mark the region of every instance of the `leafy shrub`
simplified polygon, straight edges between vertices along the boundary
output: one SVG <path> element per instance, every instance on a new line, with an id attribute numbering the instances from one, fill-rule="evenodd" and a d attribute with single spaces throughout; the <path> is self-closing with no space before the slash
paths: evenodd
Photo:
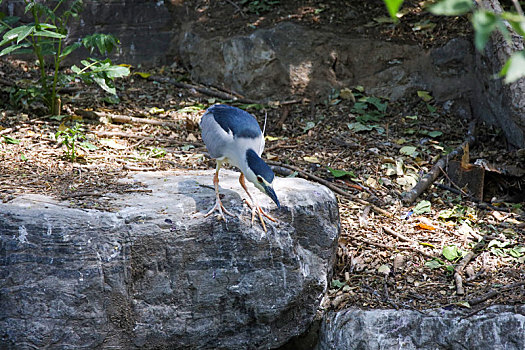
<path id="1" fill-rule="evenodd" d="M 57 94 L 60 87 L 77 78 L 89 83 L 93 81 L 106 91 L 112 94 L 116 94 L 113 79 L 129 75 L 129 68 L 115 65 L 108 59 L 100 60 L 93 57 L 82 61 L 84 68 L 72 67 L 73 74 L 63 74 L 59 72 L 60 65 L 64 58 L 83 45 L 92 53 L 97 48 L 101 55 L 109 54 L 119 43 L 118 39 L 111 35 L 101 34 L 94 34 L 86 37 L 79 41 L 66 46 L 66 40 L 68 33 L 67 26 L 72 19 L 78 18 L 82 9 L 82 1 L 51 0 L 45 1 L 25 0 L 25 14 L 29 14 L 34 22 L 27 24 L 22 24 L 19 17 L 8 17 L 0 11 L 0 32 L 3 36 L 0 42 L 0 56 L 12 54 L 32 54 L 37 58 L 40 76 L 38 89 L 41 93 L 31 92 L 35 98 L 42 99 L 52 115 L 60 114 L 59 108 L 60 104 Z M 52 75 L 46 69 L 50 61 L 53 69 Z M 21 95 L 28 95 L 21 91 Z"/>

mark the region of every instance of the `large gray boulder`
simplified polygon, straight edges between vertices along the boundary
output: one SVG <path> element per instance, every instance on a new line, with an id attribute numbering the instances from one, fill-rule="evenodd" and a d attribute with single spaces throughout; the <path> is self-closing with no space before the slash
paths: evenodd
<path id="1" fill-rule="evenodd" d="M 388 349 L 404 349 L 408 350 L 425 349 L 456 349 L 483 350 L 487 349 L 504 350 L 520 350 L 525 349 L 525 305 L 515 306 L 494 306 L 480 312 L 470 315 L 470 311 L 460 310 L 450 311 L 438 310 L 421 312 L 416 310 L 363 310 L 352 308 L 337 312 L 330 312 L 326 314 L 321 326 L 318 350 L 343 349 L 347 350 Z"/>
<path id="2" fill-rule="evenodd" d="M 332 89 L 363 85 L 369 94 L 397 99 L 417 90 L 429 90 L 438 101 L 454 100 L 469 94 L 473 89 L 473 45 L 465 39 L 455 39 L 444 47 L 425 51 L 415 44 L 402 44 L 374 39 L 335 34 L 327 30 L 312 29 L 290 22 L 282 22 L 271 28 L 255 30 L 252 34 L 224 36 L 211 36 L 187 26 L 172 42 L 172 50 L 191 74 L 193 80 L 212 85 L 222 85 L 251 97 L 263 99 L 278 99 L 288 95 L 309 96 L 316 100 L 324 100 Z"/>
<path id="3" fill-rule="evenodd" d="M 115 212 L 79 209 L 47 197 L 27 195 L 0 206 L 0 336 L 2 348 L 15 349 L 49 347 L 67 349 L 90 348 L 169 348 L 222 349 L 275 348 L 305 331 L 314 317 L 326 287 L 334 259 L 339 230 L 337 199 L 327 188 L 301 179 L 276 179 L 275 189 L 283 206 L 280 211 L 251 185 L 252 193 L 280 221 L 265 233 L 258 224 L 250 226 L 250 212 L 241 202 L 245 195 L 237 180 L 238 174 L 223 170 L 220 183 L 224 206 L 240 216 L 225 223 L 203 215 L 214 203 L 211 171 L 187 173 L 141 173 L 132 178 L 150 191 L 110 195 L 116 208 Z"/>

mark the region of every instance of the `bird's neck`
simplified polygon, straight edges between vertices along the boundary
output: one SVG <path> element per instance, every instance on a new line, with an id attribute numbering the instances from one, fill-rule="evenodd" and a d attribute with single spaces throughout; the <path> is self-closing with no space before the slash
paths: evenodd
<path id="1" fill-rule="evenodd" d="M 241 172 L 245 175 L 246 179 L 251 182 L 254 183 L 256 182 L 256 176 L 253 170 L 250 168 L 248 160 L 249 157 L 255 157 L 259 159 L 260 159 L 259 155 L 253 149 L 249 148 L 245 151 L 246 155 L 241 159 L 243 159 L 242 164 L 239 165 L 240 167 Z"/>

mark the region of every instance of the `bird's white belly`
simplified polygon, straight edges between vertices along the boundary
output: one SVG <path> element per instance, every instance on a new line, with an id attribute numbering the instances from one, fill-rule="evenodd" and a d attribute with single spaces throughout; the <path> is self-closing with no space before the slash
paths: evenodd
<path id="1" fill-rule="evenodd" d="M 261 136 L 255 139 L 241 138 L 234 139 L 233 142 L 229 142 L 223 150 L 222 155 L 223 156 L 217 159 L 222 162 L 226 162 L 229 164 L 238 168 L 242 171 L 246 166 L 246 152 L 249 148 L 253 150 L 260 156 L 264 148 L 264 140 L 261 134 Z M 244 164 L 240 164 L 238 160 L 244 160 Z"/>

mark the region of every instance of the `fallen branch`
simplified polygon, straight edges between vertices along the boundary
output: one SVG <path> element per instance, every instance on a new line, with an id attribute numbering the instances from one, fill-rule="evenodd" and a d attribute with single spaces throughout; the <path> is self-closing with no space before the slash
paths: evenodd
<path id="1" fill-rule="evenodd" d="M 5 128 L 7 129 L 0 130 L 0 135 L 8 134 L 9 133 L 13 131 L 13 128 Z"/>
<path id="2" fill-rule="evenodd" d="M 214 90 L 204 87 L 181 82 L 177 81 L 177 80 L 159 76 L 150 76 L 146 79 L 153 81 L 156 81 L 170 84 L 183 89 L 194 90 L 198 92 L 209 96 L 218 98 L 224 100 L 231 100 L 232 102 L 236 102 L 246 104 L 267 104 L 267 102 L 259 101 L 237 96 L 233 94 L 220 91 Z M 306 99 L 295 99 L 297 100 L 279 101 L 269 103 L 276 106 L 281 106 L 299 103 L 306 101 Z"/>
<path id="3" fill-rule="evenodd" d="M 284 149 L 291 149 L 299 147 L 299 145 L 286 145 L 285 142 L 279 141 L 279 142 L 265 149 L 265 152 L 269 152 L 279 148 Z"/>
<path id="4" fill-rule="evenodd" d="M 475 140 L 475 129 L 476 123 L 475 121 L 471 121 L 468 128 L 466 140 L 459 146 L 457 147 L 451 152 L 444 157 L 440 158 L 436 164 L 432 168 L 411 190 L 403 194 L 403 202 L 408 205 L 412 204 L 416 198 L 424 192 L 437 178 L 440 172 L 440 169 L 445 167 L 449 160 L 457 156 L 458 155 L 462 154 L 464 145 L 467 144 L 471 147 Z"/>
<path id="5" fill-rule="evenodd" d="M 135 171 L 156 171 L 157 169 L 158 168 L 152 167 L 141 167 L 128 164 L 124 164 L 123 167 L 124 170 Z"/>
<path id="6" fill-rule="evenodd" d="M 158 142 L 172 144 L 181 146 L 190 144 L 196 146 L 200 146 L 200 144 L 188 142 L 182 142 L 167 138 L 160 138 L 148 136 L 144 136 L 135 134 L 120 132 L 97 131 L 93 132 L 99 137 L 113 137 L 126 138 L 139 139 L 147 141 Z"/>
<path id="7" fill-rule="evenodd" d="M 508 285 L 504 286 L 495 290 L 493 290 L 480 297 L 467 300 L 470 306 L 473 306 L 481 303 L 502 293 L 502 292 L 510 290 L 521 286 L 525 286 L 525 281 L 521 281 Z"/>
<path id="8" fill-rule="evenodd" d="M 267 164 L 283 168 L 287 168 L 297 172 L 301 177 L 313 180 L 329 188 L 334 192 L 352 200 L 363 205 L 370 205 L 373 210 L 378 213 L 385 216 L 389 217 L 393 217 L 393 215 L 387 211 L 365 200 L 356 197 L 348 193 L 326 180 L 314 175 L 304 171 L 297 167 L 273 161 L 267 161 Z"/>
<path id="9" fill-rule="evenodd" d="M 456 295 L 464 295 L 465 291 L 463 285 L 463 279 L 462 275 L 465 268 L 468 263 L 476 256 L 476 252 L 484 248 L 487 244 L 485 236 L 484 239 L 477 243 L 461 260 L 454 270 L 454 278 L 456 285 Z"/>
<path id="10" fill-rule="evenodd" d="M 279 130 L 281 129 L 283 124 L 286 120 L 288 117 L 290 111 L 290 107 L 288 105 L 284 105 L 282 109 L 282 113 L 281 116 L 278 120 L 274 125 L 272 129 L 275 131 Z"/>
<path id="11" fill-rule="evenodd" d="M 114 114 L 105 112 L 93 111 L 81 110 L 77 110 L 76 113 L 83 117 L 88 118 L 94 119 L 101 118 L 107 118 L 111 120 L 111 122 L 124 123 L 146 124 L 162 126 L 173 126 L 176 124 L 169 122 L 158 120 L 145 118 L 141 118 Z"/>
<path id="12" fill-rule="evenodd" d="M 234 95 L 228 93 L 217 91 L 207 88 L 185 83 L 177 81 L 177 80 L 159 76 L 150 76 L 146 79 L 153 81 L 156 81 L 170 84 L 183 89 L 192 89 L 203 94 L 225 100 L 231 100 L 237 102 L 249 104 L 263 104 L 259 101 L 244 98 L 240 98 Z"/>

